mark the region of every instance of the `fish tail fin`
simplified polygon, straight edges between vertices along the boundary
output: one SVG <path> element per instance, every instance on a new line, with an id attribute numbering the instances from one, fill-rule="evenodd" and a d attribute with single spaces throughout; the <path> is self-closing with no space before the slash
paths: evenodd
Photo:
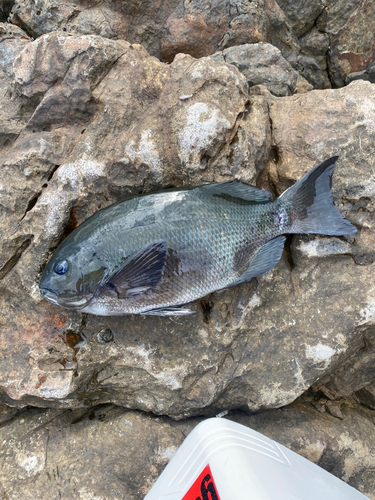
<path id="1" fill-rule="evenodd" d="M 315 167 L 303 177 L 295 184 L 285 191 L 278 199 L 284 203 L 291 204 L 293 220 L 290 233 L 311 233 L 331 235 L 344 235 L 353 234 L 357 231 L 354 225 L 344 218 L 334 203 L 332 192 L 332 176 L 334 167 L 338 157 L 336 156 L 326 160 Z"/>

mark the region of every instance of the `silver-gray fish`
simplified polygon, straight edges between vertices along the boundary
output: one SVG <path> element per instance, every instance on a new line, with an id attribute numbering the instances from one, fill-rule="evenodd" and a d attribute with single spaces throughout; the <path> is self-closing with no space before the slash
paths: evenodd
<path id="1" fill-rule="evenodd" d="M 215 291 L 248 281 L 267 272 L 277 264 L 281 257 L 285 240 L 284 234 L 297 233 L 312 233 L 330 235 L 346 235 L 356 233 L 356 228 L 342 216 L 333 201 L 331 186 L 332 174 L 337 157 L 333 157 L 318 165 L 272 202 L 270 192 L 233 181 L 131 198 L 102 209 L 75 229 L 58 248 L 45 268 L 39 284 L 42 295 L 48 300 L 61 306 L 99 315 L 149 314 L 166 316 L 188 314 L 192 312 L 182 306 Z"/>

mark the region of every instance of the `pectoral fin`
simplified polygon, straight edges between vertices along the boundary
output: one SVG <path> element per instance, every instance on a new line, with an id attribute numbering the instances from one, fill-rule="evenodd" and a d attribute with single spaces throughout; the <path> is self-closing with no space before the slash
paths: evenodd
<path id="1" fill-rule="evenodd" d="M 120 299 L 134 295 L 138 295 L 147 291 L 156 285 L 160 280 L 164 267 L 166 259 L 166 245 L 165 241 L 158 241 L 144 248 L 129 258 L 110 276 L 106 282 L 107 286 L 115 290 Z"/>
<path id="2" fill-rule="evenodd" d="M 253 278 L 264 274 L 274 267 L 279 261 L 283 251 L 285 240 L 285 236 L 279 236 L 269 241 L 261 247 L 255 255 L 246 271 L 234 282 L 229 286 L 233 286 L 243 282 L 249 281 Z"/>

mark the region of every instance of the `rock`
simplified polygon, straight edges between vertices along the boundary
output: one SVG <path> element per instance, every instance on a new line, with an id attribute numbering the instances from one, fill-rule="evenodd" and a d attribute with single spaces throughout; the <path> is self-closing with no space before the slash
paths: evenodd
<path id="1" fill-rule="evenodd" d="M 374 12 L 373 1 L 362 3 L 358 0 L 327 2 L 316 1 L 312 2 L 298 2 L 287 0 L 280 0 L 279 4 L 287 16 L 287 20 L 297 35 L 301 51 L 295 50 L 297 60 L 290 60 L 292 66 L 316 88 L 324 89 L 332 86 L 341 87 L 356 78 L 358 73 L 364 71 L 375 58 L 373 35 L 374 27 Z M 364 79 L 369 79 L 365 75 Z"/>
<path id="2" fill-rule="evenodd" d="M 2 425 L 6 422 L 14 418 L 19 412 L 19 410 L 15 408 L 13 408 L 3 404 L 0 404 L 0 425 Z"/>
<path id="3" fill-rule="evenodd" d="M 184 9 L 180 4 L 167 20 L 165 24 L 166 28 L 161 44 L 161 55 L 164 61 L 171 61 L 176 53 L 182 52 L 188 53 L 196 57 L 210 55 L 219 50 L 240 45 L 261 42 L 270 42 L 279 47 L 283 53 L 298 51 L 298 42 L 294 34 L 286 23 L 286 17 L 275 0 L 236 1 L 218 0 L 203 3 L 196 0 L 184 4 Z"/>
<path id="4" fill-rule="evenodd" d="M 160 47 L 161 27 L 165 25 L 166 20 L 176 7 L 176 2 L 172 0 L 165 2 L 154 2 L 150 4 L 146 2 L 142 2 L 127 4 L 103 1 L 89 1 L 84 3 L 74 0 L 67 0 L 63 2 L 55 0 L 41 0 L 36 4 L 30 0 L 16 0 L 10 15 L 11 22 L 24 28 L 29 34 L 35 38 L 54 31 L 64 31 L 77 34 L 93 34 L 112 39 L 125 39 L 134 43 L 141 42 L 153 54 L 160 55 Z"/>
<path id="5" fill-rule="evenodd" d="M 372 82 L 370 83 L 375 83 L 375 62 L 372 62 L 365 70 L 357 72 L 351 73 L 347 76 L 345 80 L 345 84 L 349 84 L 353 81 L 361 79 L 364 80 Z"/>
<path id="6" fill-rule="evenodd" d="M 14 229 L 39 200 L 49 214 L 50 238 L 60 237 L 62 228 L 69 223 L 69 212 L 73 206 L 78 221 L 87 216 L 93 208 L 87 198 L 83 203 L 85 214 L 79 214 L 79 203 L 75 197 L 83 195 L 87 187 L 80 178 L 106 184 L 104 169 L 108 168 L 112 180 L 94 204 L 108 204 L 116 198 L 138 193 L 142 184 L 144 190 L 175 182 L 180 185 L 195 172 L 200 183 L 205 169 L 208 183 L 213 180 L 210 158 L 218 156 L 223 143 L 232 138 L 236 131 L 236 118 L 245 108 L 248 99 L 245 80 L 234 67 L 211 60 L 196 61 L 188 56 L 181 56 L 171 68 L 150 57 L 141 47 L 131 48 L 125 41 L 117 42 L 92 36 L 75 37 L 54 33 L 29 44 L 14 63 L 14 100 L 24 113 L 14 112 L 13 120 L 18 134 L 11 136 L 17 139 L 3 157 L 3 221 L 12 236 L 13 250 L 2 248 L 0 256 L 0 270 L 30 240 L 29 229 L 30 225 L 26 217 L 24 229 L 17 233 Z M 143 114 L 146 107 L 150 122 L 141 131 L 133 129 Z M 222 110 L 222 97 L 233 90 L 225 115 Z M 169 162 L 174 162 L 177 171 L 167 173 L 168 181 L 163 172 Z M 154 124 L 162 120 L 167 115 L 166 129 L 156 130 Z M 215 90 L 206 83 L 222 77 L 222 83 Z M 64 190 L 71 183 L 70 195 L 63 201 Z M 47 189 L 49 180 L 61 187 Z M 175 138 L 171 141 L 170 126 L 175 128 Z M 96 152 L 88 154 L 88 164 L 84 158 L 93 146 Z M 192 71 L 185 78 L 184 73 L 189 65 Z M 70 154 L 74 148 L 78 165 Z M 107 167 L 107 157 L 114 158 Z M 93 120 L 100 107 L 103 111 Z M 200 165 L 203 160 L 207 163 L 206 167 Z M 58 63 L 52 59 L 58 54 Z M 137 77 L 144 87 L 138 86 Z M 55 171 L 61 165 L 55 179 Z M 99 99 L 102 91 L 106 95 Z M 62 202 L 67 211 L 62 210 Z"/>
<path id="7" fill-rule="evenodd" d="M 347 22 L 332 38 L 330 52 L 330 68 L 331 76 L 336 86 L 340 87 L 344 85 L 350 74 L 359 72 L 366 69 L 375 59 L 375 41 L 373 36 L 375 25 L 375 0 L 369 0 L 356 9 Z"/>
<path id="8" fill-rule="evenodd" d="M 166 32 L 161 45 L 161 53 L 163 60 L 171 61 L 177 52 L 188 53 L 196 57 L 200 57 L 212 54 L 218 49 L 246 43 L 254 43 L 260 41 L 265 41 L 269 22 L 265 11 L 263 2 L 229 2 L 225 0 L 216 0 L 212 2 L 193 1 L 186 3 L 183 9 L 179 5 L 166 21 Z"/>
<path id="9" fill-rule="evenodd" d="M 292 275 L 297 267 L 304 266 L 306 275 L 313 271 L 317 259 L 325 258 L 331 260 L 332 266 L 327 272 L 330 280 L 336 280 L 335 276 L 343 273 L 345 268 L 334 269 L 333 255 L 343 255 L 342 259 L 351 258 L 356 265 L 364 270 L 362 281 L 367 291 L 362 300 L 361 312 L 364 323 L 358 322 L 358 336 L 351 342 L 351 346 L 337 368 L 325 377 L 321 377 L 315 388 L 327 394 L 327 389 L 332 400 L 348 397 L 372 383 L 375 378 L 373 366 L 374 334 L 374 287 L 373 278 L 374 254 L 372 242 L 374 238 L 374 228 L 372 222 L 374 210 L 373 193 L 374 164 L 368 152 L 372 139 L 372 124 L 374 117 L 375 87 L 369 83 L 358 81 L 344 89 L 335 91 L 329 90 L 273 100 L 270 106 L 270 114 L 272 122 L 273 146 L 276 150 L 277 165 L 270 163 L 268 167 L 270 184 L 282 186 L 281 191 L 287 188 L 293 180 L 298 178 L 300 174 L 292 173 L 303 161 L 303 156 L 317 160 L 340 153 L 340 158 L 334 175 L 335 196 L 340 210 L 348 216 L 360 230 L 353 238 L 329 238 L 322 236 L 301 236 L 293 238 L 291 245 L 291 261 L 293 268 Z M 349 188 L 350 174 L 346 166 L 350 164 L 358 171 L 358 182 Z M 331 291 L 335 294 L 340 293 L 340 286 L 338 281 Z M 359 112 L 355 120 L 351 112 L 353 106 L 357 106 Z M 323 360 L 325 348 L 322 344 L 318 349 Z M 321 101 L 325 103 L 327 113 L 320 107 Z M 303 153 L 298 147 L 303 143 Z M 336 321 L 342 324 L 342 317 Z M 287 116 L 291 119 L 280 119 Z M 343 304 L 342 311 L 347 308 Z"/>
<path id="10" fill-rule="evenodd" d="M 305 53 L 315 56 L 326 56 L 329 49 L 330 39 L 328 34 L 320 31 L 314 27 L 307 33 L 299 39 L 299 43 L 301 48 Z"/>
<path id="11" fill-rule="evenodd" d="M 316 88 L 322 89 L 331 87 L 331 82 L 330 82 L 327 70 L 327 63 L 330 40 L 328 35 L 319 31 L 315 28 L 314 28 L 298 40 L 301 48 L 301 53 L 298 58 L 298 66 L 295 68 Z"/>
<path id="12" fill-rule="evenodd" d="M 39 500 L 76 499 L 103 499 L 114 500 L 122 497 L 131 500 L 142 500 L 150 488 L 179 447 L 184 438 L 183 433 L 167 419 L 157 419 L 134 412 L 128 412 L 112 405 L 106 405 L 87 411 L 48 410 L 30 409 L 21 413 L 18 418 L 0 429 L 2 448 L 0 455 L 0 493 L 10 500 L 20 498 L 27 500 L 34 498 L 37 490 Z"/>
<path id="13" fill-rule="evenodd" d="M 375 87 L 368 82 L 358 81 L 341 90 L 327 90 L 320 92 L 310 92 L 305 95 L 274 99 L 270 106 L 270 114 L 273 126 L 273 143 L 278 152 L 277 174 L 273 181 L 279 185 L 282 190 L 286 189 L 291 183 L 299 178 L 301 168 L 307 171 L 309 167 L 302 167 L 309 157 L 314 163 L 333 155 L 340 156 L 334 176 L 335 196 L 342 213 L 348 215 L 360 231 L 353 239 L 352 256 L 357 264 L 371 264 L 375 261 L 373 248 L 374 228 L 372 222 L 374 207 L 374 187 L 373 183 L 374 165 L 370 153 L 372 138 L 372 124 L 375 117 Z M 351 181 L 357 174 L 357 181 L 350 187 Z M 354 117 L 352 113 L 353 109 L 357 110 Z M 275 170 L 272 164 L 271 173 Z"/>
<path id="14" fill-rule="evenodd" d="M 344 419 L 341 409 L 342 403 L 343 405 L 343 400 L 341 401 L 332 401 L 328 400 L 325 405 L 325 408 L 328 413 L 333 416 L 342 420 Z"/>
<path id="15" fill-rule="evenodd" d="M 367 154 L 371 147 L 374 108 L 373 85 L 357 81 L 345 89 L 323 91 L 278 98 L 259 85 L 249 91 L 245 77 L 232 65 L 208 57 L 197 60 L 181 53 L 170 66 L 162 63 L 138 46 L 94 36 L 75 36 L 61 33 L 51 33 L 28 43 L 14 60 L 8 83 L 21 112 L 13 116 L 21 132 L 2 150 L 2 242 L 0 246 L 0 346 L 8 354 L 0 359 L 0 385 L 3 402 L 20 409 L 28 405 L 67 409 L 111 403 L 179 419 L 195 415 L 210 415 L 238 407 L 253 411 L 288 405 L 314 383 L 330 374 L 362 348 L 363 337 L 372 338 L 374 284 L 371 275 L 373 255 L 373 158 Z M 343 152 L 334 179 L 334 196 L 343 213 L 361 230 L 356 237 L 315 239 L 323 244 L 312 244 L 296 237 L 291 240 L 279 265 L 266 275 L 250 282 L 206 297 L 192 306 L 196 315 L 182 319 L 134 316 L 105 318 L 66 311 L 41 299 L 38 289 L 39 274 L 54 249 L 73 228 L 97 210 L 123 197 L 174 186 L 195 185 L 236 178 L 269 186 L 276 193 L 288 187 L 317 162 L 335 153 L 340 146 Z"/>
<path id="16" fill-rule="evenodd" d="M 0 23 L 0 148 L 9 143 L 20 133 L 25 124 L 14 118 L 19 115 L 21 111 L 21 103 L 12 96 L 12 85 L 10 81 L 10 76 L 14 61 L 20 52 L 25 48 L 25 44 L 30 41 L 29 37 L 19 28 L 6 23 Z"/>
<path id="17" fill-rule="evenodd" d="M 316 21 L 316 28 L 321 32 L 330 35 L 335 35 L 345 26 L 352 15 L 360 9 L 363 4 L 361 0 L 336 0 L 329 2 L 324 1 L 324 8 Z"/>
<path id="18" fill-rule="evenodd" d="M 339 368 L 332 373 L 320 379 L 318 383 L 313 386 L 315 391 L 321 391 L 332 400 L 339 400 L 343 398 L 347 398 L 353 395 L 357 395 L 361 401 L 360 393 L 366 397 L 371 391 L 371 384 L 375 382 L 375 368 L 373 362 L 375 351 L 375 340 L 373 331 L 371 329 L 365 330 L 358 342 L 358 348 L 355 354 L 350 355 Z"/>
<path id="19" fill-rule="evenodd" d="M 295 67 L 299 71 L 300 75 L 304 77 L 315 89 L 321 89 L 330 88 L 331 84 L 327 72 L 327 65 L 325 56 L 312 56 L 307 54 L 301 53 L 298 57 L 297 62 Z"/>
<path id="20" fill-rule="evenodd" d="M 153 55 L 170 63 L 179 52 L 190 54 L 195 57 L 202 57 L 231 46 L 264 41 L 275 42 L 284 51 L 298 50 L 298 42 L 286 22 L 285 16 L 275 0 L 236 1 L 224 0 L 215 0 L 210 2 L 192 1 L 187 2 L 172 0 L 165 2 L 139 2 L 130 4 L 104 1 L 88 1 L 83 3 L 76 0 L 68 0 L 62 3 L 55 0 L 39 0 L 37 4 L 30 0 L 15 0 L 10 17 L 11 22 L 25 29 L 34 38 L 53 31 L 61 30 L 77 34 L 94 34 L 113 39 L 124 39 L 132 43 L 140 43 Z"/>
<path id="21" fill-rule="evenodd" d="M 298 74 L 298 76 L 296 84 L 296 88 L 295 93 L 304 93 L 309 92 L 309 91 L 314 89 L 313 85 L 306 80 L 301 74 Z"/>
<path id="22" fill-rule="evenodd" d="M 109 405 L 103 405 L 87 410 L 43 410 L 32 408 L 23 411 L 11 421 L 7 422 L 0 427 L 0 437 L 2 444 L 0 455 L 0 492 L 10 500 L 35 498 L 36 489 L 40 500 L 68 499 L 73 498 L 114 500 L 122 497 L 131 500 L 142 500 L 186 437 L 201 420 L 197 418 L 176 422 L 165 417 L 159 418 Z M 374 499 L 374 476 L 372 472 L 375 449 L 373 426 L 374 412 L 366 411 L 357 406 L 344 405 L 342 409 L 343 421 L 326 413 L 320 414 L 308 403 L 299 400 L 291 406 L 250 416 L 240 412 L 231 412 L 225 417 L 252 428 L 311 460 L 367 495 L 370 499 Z"/>
<path id="23" fill-rule="evenodd" d="M 258 43 L 254 44 L 249 44 L 232 47 L 221 52 L 216 53 L 212 57 L 219 61 L 224 61 L 233 65 L 245 76 L 249 86 L 261 84 L 265 85 L 271 93 L 277 96 L 291 95 L 295 92 L 298 74 L 282 56 L 281 52 L 275 47 L 267 43 Z"/>
<path id="24" fill-rule="evenodd" d="M 240 179 L 244 182 L 250 184 L 255 185 L 257 178 L 265 167 L 268 161 L 271 144 L 271 129 L 268 114 L 268 104 L 269 92 L 264 88 L 253 87 L 249 100 L 250 112 L 246 112 L 242 118 L 238 120 L 238 126 L 237 131 L 230 143 L 228 148 L 223 151 L 221 156 L 215 161 L 215 168 L 220 170 L 221 173 Z"/>
<path id="25" fill-rule="evenodd" d="M 14 0 L 1 0 L 0 3 L 0 22 L 6 22 L 8 18 L 10 12 L 13 6 L 14 2 Z"/>
<path id="26" fill-rule="evenodd" d="M 375 382 L 373 382 L 373 383 L 361 389 L 357 392 L 356 391 L 356 395 L 361 403 L 365 406 L 373 410 L 375 410 Z"/>
<path id="27" fill-rule="evenodd" d="M 178 52 L 187 53 L 197 58 L 207 56 L 224 49 L 244 44 L 268 42 L 280 49 L 284 58 L 316 88 L 330 88 L 331 82 L 327 73 L 328 36 L 333 36 L 329 60 L 331 76 L 336 86 L 342 86 L 349 74 L 364 70 L 374 60 L 372 43 L 369 38 L 373 30 L 371 1 L 361 8 L 359 0 L 341 1 L 326 5 L 318 1 L 308 3 L 280 0 L 281 9 L 275 0 L 241 1 L 218 0 L 204 3 L 196 1 L 184 2 L 175 0 L 127 5 L 103 0 L 82 3 L 75 0 L 60 2 L 56 0 L 41 0 L 36 3 L 31 0 L 17 0 L 6 3 L 6 12 L 12 7 L 10 15 L 11 22 L 18 25 L 34 38 L 58 30 L 79 34 L 93 34 L 112 39 L 124 39 L 132 43 L 140 43 L 153 55 L 167 62 L 171 62 Z M 319 54 L 313 54 L 316 49 L 314 38 L 319 40 Z M 302 53 L 298 37 L 303 47 Z M 325 47 L 322 51 L 322 39 Z"/>
<path id="28" fill-rule="evenodd" d="M 310 30 L 325 8 L 320 0 L 316 0 L 308 2 L 291 0 L 277 0 L 279 5 L 286 15 L 290 24 L 295 32 L 298 38 Z"/>

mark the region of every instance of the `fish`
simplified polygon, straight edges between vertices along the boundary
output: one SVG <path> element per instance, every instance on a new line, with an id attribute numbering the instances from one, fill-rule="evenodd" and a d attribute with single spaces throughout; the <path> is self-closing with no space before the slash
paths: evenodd
<path id="1" fill-rule="evenodd" d="M 334 203 L 332 192 L 332 174 L 338 157 L 334 156 L 319 164 L 273 201 L 271 192 L 235 181 L 204 185 L 199 187 L 173 190 L 129 198 L 102 209 L 78 226 L 58 247 L 44 269 L 39 284 L 41 295 L 49 301 L 65 308 L 102 316 L 117 316 L 131 314 L 167 316 L 184 316 L 194 312 L 185 306 L 213 292 L 234 286 L 260 276 L 272 269 L 280 260 L 287 234 L 309 233 L 340 236 L 354 234 L 357 230 L 340 212 Z"/>

